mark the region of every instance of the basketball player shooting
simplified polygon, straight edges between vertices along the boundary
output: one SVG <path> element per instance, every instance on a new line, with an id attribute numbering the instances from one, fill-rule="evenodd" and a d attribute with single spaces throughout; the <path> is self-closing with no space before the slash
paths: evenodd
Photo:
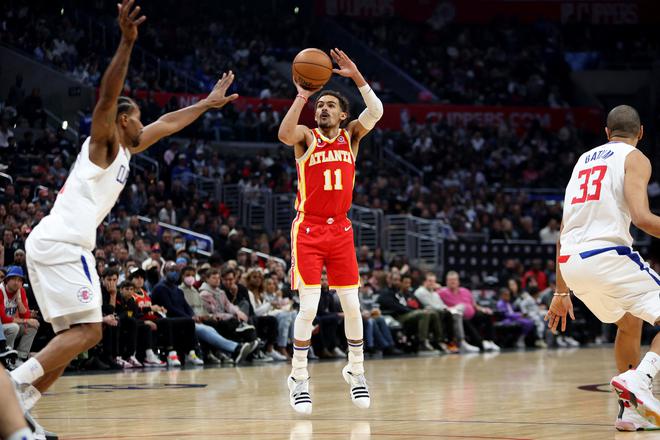
<path id="1" fill-rule="evenodd" d="M 330 55 L 340 69 L 333 69 L 334 73 L 353 79 L 367 106 L 356 120 L 348 122 L 349 106 L 347 99 L 337 92 L 329 90 L 321 91 L 314 104 L 317 129 L 298 124 L 301 112 L 311 96 L 320 90 L 307 90 L 294 80 L 298 93 L 279 129 L 279 139 L 284 143 L 294 147 L 298 176 L 297 215 L 292 225 L 291 237 L 292 247 L 292 289 L 299 291 L 300 309 L 295 321 L 292 370 L 287 382 L 290 392 L 290 404 L 297 413 L 312 414 L 307 358 L 312 335 L 312 322 L 316 315 L 321 292 L 321 274 L 325 265 L 330 288 L 337 290 L 344 314 L 345 330 L 349 348 L 348 363 L 341 372 L 349 386 L 352 401 L 358 408 L 369 408 L 370 398 L 364 372 L 363 331 L 358 294 L 359 278 L 352 226 L 347 214 L 351 206 L 355 172 L 355 163 L 361 139 L 372 129 L 383 114 L 383 106 L 354 63 L 343 51 L 334 48 Z"/>
<path id="2" fill-rule="evenodd" d="M 629 106 L 623 105 L 615 108 L 608 114 L 606 132 L 609 142 L 582 154 L 576 164 L 566 190 L 560 239 L 557 245 L 557 290 L 545 319 L 554 331 L 560 323 L 563 331 L 566 327 L 567 314 L 574 319 L 569 287 L 603 323 L 615 323 L 618 327 L 615 344 L 615 357 L 619 374 L 611 380 L 611 385 L 618 396 L 620 410 L 614 427 L 621 431 L 651 430 L 660 429 L 660 403 L 652 394 L 652 382 L 660 367 L 660 334 L 656 335 L 648 352 L 640 363 L 640 344 L 643 321 L 656 325 L 660 324 L 660 277 L 632 248 L 631 223 L 650 235 L 660 238 L 660 218 L 649 210 L 647 187 L 652 171 L 650 161 L 636 147 L 644 133 L 637 110 Z"/>
<path id="3" fill-rule="evenodd" d="M 96 245 L 96 229 L 114 206 L 128 179 L 130 155 L 146 150 L 149 146 L 189 125 L 207 110 L 221 107 L 237 98 L 236 94 L 225 96 L 234 78 L 233 73 L 224 74 L 208 97 L 193 105 L 164 115 L 155 122 L 145 127 L 141 123 L 139 106 L 132 99 L 120 96 L 124 83 L 132 50 L 138 35 L 138 28 L 147 18 L 140 15 L 140 6 L 133 7 L 133 0 L 124 0 L 118 7 L 118 19 L 122 39 L 101 81 L 98 100 L 93 113 L 91 135 L 83 144 L 76 161 L 50 212 L 31 233 L 26 242 L 27 264 L 34 293 L 45 320 L 51 323 L 56 336 L 43 350 L 11 373 L 21 394 L 26 412 L 34 405 L 42 393 L 56 381 L 73 358 L 96 345 L 102 338 L 101 290 L 92 251 Z M 57 438 L 54 434 L 47 433 L 38 425 L 34 435 L 38 438 Z"/>

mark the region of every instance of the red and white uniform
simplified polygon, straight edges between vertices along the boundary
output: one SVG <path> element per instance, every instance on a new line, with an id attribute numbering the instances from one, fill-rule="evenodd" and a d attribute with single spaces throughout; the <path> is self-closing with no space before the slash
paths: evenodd
<path id="1" fill-rule="evenodd" d="M 332 139 L 326 137 L 317 129 L 313 129 L 314 140 L 302 157 L 296 159 L 298 176 L 298 193 L 295 206 L 298 213 L 292 225 L 292 288 L 320 286 L 320 280 L 323 267 L 326 267 L 329 285 L 333 288 L 353 288 L 359 286 L 359 277 L 352 226 L 347 214 L 351 206 L 355 175 L 355 158 L 352 152 L 350 134 L 344 129 L 340 129 L 336 137 Z"/>
<path id="2" fill-rule="evenodd" d="M 628 155 L 637 148 L 620 142 L 608 142 L 581 155 L 575 166 L 565 194 L 562 233 L 560 238 L 561 252 L 559 259 L 561 272 L 568 286 L 589 308 L 601 321 L 608 323 L 616 322 L 628 312 L 652 324 L 660 317 L 660 277 L 632 248 L 633 239 L 630 233 L 631 215 L 624 196 L 625 162 Z"/>

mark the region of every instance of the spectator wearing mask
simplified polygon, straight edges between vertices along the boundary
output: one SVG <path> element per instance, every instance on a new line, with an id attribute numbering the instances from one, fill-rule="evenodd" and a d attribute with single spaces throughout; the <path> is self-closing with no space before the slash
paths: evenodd
<path id="1" fill-rule="evenodd" d="M 182 366 L 177 352 L 183 353 L 189 351 L 190 340 L 194 346 L 195 335 L 193 323 L 189 320 L 184 318 L 167 318 L 167 308 L 152 303 L 151 298 L 145 287 L 145 282 L 146 272 L 140 268 L 134 268 L 129 275 L 129 280 L 134 284 L 134 290 L 132 297 L 136 304 L 139 310 L 138 319 L 143 321 L 150 326 L 149 322 L 153 323 L 156 327 L 158 346 L 164 348 L 168 355 L 167 360 L 168 366 L 173 367 Z"/>
<path id="2" fill-rule="evenodd" d="M 446 287 L 441 289 L 438 293 L 443 302 L 450 307 L 461 305 L 463 306 L 463 320 L 466 337 L 471 343 L 486 351 L 500 351 L 499 346 L 493 342 L 494 334 L 494 329 L 492 321 L 493 311 L 489 308 L 479 306 L 476 302 L 470 290 L 460 286 L 460 279 L 458 273 L 454 271 L 449 271 L 446 276 Z"/>
<path id="3" fill-rule="evenodd" d="M 0 303 L 0 319 L 3 325 L 4 335 L 7 341 L 7 345 L 12 348 L 16 348 L 18 355 L 17 366 L 23 363 L 28 358 L 32 344 L 39 328 L 39 321 L 35 318 L 36 314 L 31 311 L 28 304 L 25 288 L 23 287 L 24 275 L 23 270 L 17 266 L 12 266 L 8 268 L 7 273 L 0 287 L 0 293 L 2 296 Z"/>
<path id="4" fill-rule="evenodd" d="M 234 361 L 237 365 L 244 360 L 246 356 L 256 348 L 256 344 L 245 343 L 241 344 L 224 338 L 212 327 L 201 323 L 202 318 L 195 316 L 194 312 L 188 304 L 182 291 L 178 286 L 180 272 L 175 262 L 170 261 L 165 264 L 165 279 L 156 286 L 152 294 L 152 302 L 167 308 L 168 317 L 189 319 L 194 323 L 195 333 L 198 339 L 208 344 L 214 348 L 231 354 Z M 204 362 L 196 356 L 195 351 L 191 348 L 188 352 L 186 359 L 198 366 Z"/>

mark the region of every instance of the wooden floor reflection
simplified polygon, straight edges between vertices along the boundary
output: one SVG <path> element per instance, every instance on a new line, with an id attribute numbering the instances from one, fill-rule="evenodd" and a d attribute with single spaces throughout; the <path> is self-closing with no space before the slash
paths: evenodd
<path id="1" fill-rule="evenodd" d="M 613 425 L 618 405 L 606 385 L 614 372 L 612 347 L 575 350 L 512 352 L 495 355 L 455 355 L 440 357 L 401 358 L 367 361 L 367 372 L 372 394 L 372 408 L 362 411 L 351 405 L 347 386 L 341 378 L 342 361 L 310 364 L 314 413 L 308 418 L 298 417 L 289 407 L 285 380 L 290 366 L 283 364 L 230 368 L 123 372 L 112 374 L 65 376 L 39 404 L 33 413 L 46 428 L 58 433 L 61 439 L 217 439 L 342 439 L 359 440 L 382 439 L 551 439 L 660 438 L 652 433 L 615 433 Z"/>

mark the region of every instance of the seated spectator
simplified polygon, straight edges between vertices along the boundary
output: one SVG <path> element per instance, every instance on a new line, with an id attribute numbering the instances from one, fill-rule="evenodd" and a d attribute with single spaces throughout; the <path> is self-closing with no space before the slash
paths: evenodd
<path id="1" fill-rule="evenodd" d="M 17 266 L 10 266 L 7 271 L 4 281 L 0 285 L 0 292 L 2 296 L 0 303 L 0 316 L 4 329 L 4 335 L 10 348 L 16 348 L 18 355 L 17 366 L 23 363 L 29 356 L 31 347 L 39 326 L 39 321 L 34 318 L 35 314 L 30 310 L 27 299 L 25 288 L 23 287 L 24 277 L 23 270 Z"/>
<path id="2" fill-rule="evenodd" d="M 346 354 L 339 346 L 341 340 L 346 338 L 339 338 L 338 331 L 344 332 L 341 325 L 343 321 L 343 312 L 341 308 L 340 300 L 335 290 L 330 290 L 327 279 L 327 275 L 324 270 L 321 277 L 321 294 L 317 311 L 316 317 L 313 324 L 318 326 L 317 348 L 321 349 L 316 351 L 321 358 L 345 358 Z"/>
<path id="3" fill-rule="evenodd" d="M 251 342 L 257 339 L 256 330 L 254 326 L 247 324 L 249 317 L 239 308 L 230 302 L 225 293 L 221 288 L 221 278 L 220 271 L 215 268 L 209 268 L 205 274 L 205 280 L 199 290 L 205 312 L 210 316 L 211 320 L 208 324 L 213 326 L 222 335 L 229 338 L 244 342 Z"/>
<path id="4" fill-rule="evenodd" d="M 514 312 L 514 311 L 511 301 L 511 292 L 508 287 L 502 287 L 499 292 L 499 300 L 497 303 L 497 311 L 503 315 L 503 319 L 499 322 L 503 324 L 512 325 L 517 325 L 521 327 L 522 332 L 516 344 L 517 348 L 524 348 L 526 338 L 530 336 L 535 336 L 535 323 L 530 319 L 523 317 L 521 313 Z"/>
<path id="5" fill-rule="evenodd" d="M 103 274 L 101 288 L 103 301 L 102 305 L 103 321 L 103 328 L 102 349 L 103 355 L 101 361 L 111 367 L 127 369 L 142 367 L 141 363 L 134 357 L 135 349 L 135 342 L 137 338 L 137 326 L 135 320 L 131 319 L 126 316 L 122 319 L 118 316 L 116 308 L 119 295 L 118 288 L 118 271 L 113 268 L 107 268 Z"/>
<path id="6" fill-rule="evenodd" d="M 439 344 L 441 341 L 442 330 L 437 315 L 426 310 L 420 309 L 416 310 L 408 305 L 409 293 L 406 289 L 402 290 L 401 275 L 397 272 L 392 272 L 389 286 L 382 287 L 378 294 L 378 303 L 383 313 L 393 317 L 403 326 L 405 330 L 414 332 L 417 338 L 418 351 L 428 354 L 440 354 L 431 343 Z M 433 339 L 430 340 L 430 332 Z"/>
<path id="7" fill-rule="evenodd" d="M 359 289 L 360 308 L 362 313 L 364 328 L 364 341 L 366 353 L 377 356 L 381 353 L 384 355 L 394 355 L 403 354 L 400 350 L 396 348 L 391 331 L 375 300 L 374 288 L 367 282 L 363 280 Z"/>
<path id="8" fill-rule="evenodd" d="M 246 343 L 240 344 L 222 337 L 214 328 L 201 323 L 201 317 L 196 317 L 190 305 L 186 302 L 184 294 L 178 286 L 180 272 L 175 262 L 170 261 L 165 264 L 165 278 L 154 289 L 152 296 L 152 302 L 167 308 L 167 317 L 187 319 L 193 323 L 196 337 L 207 343 L 215 349 L 230 353 L 236 365 L 243 361 L 256 347 L 256 343 Z M 198 366 L 204 362 L 196 356 L 194 348 L 195 344 L 193 340 L 192 346 L 185 359 Z"/>
<path id="9" fill-rule="evenodd" d="M 135 292 L 135 287 L 131 281 L 126 280 L 119 285 L 120 296 L 117 298 L 115 311 L 119 318 L 120 322 L 123 320 L 131 320 L 135 321 L 136 327 L 135 339 L 129 339 L 127 342 L 126 352 L 133 353 L 128 360 L 135 367 L 143 366 L 152 367 L 163 367 L 168 366 L 154 353 L 153 349 L 156 345 L 157 326 L 153 321 L 140 319 L 143 314 L 142 309 L 137 304 L 133 296 Z M 136 359 L 136 354 L 138 354 L 140 359 Z"/>
<path id="10" fill-rule="evenodd" d="M 140 268 L 134 268 L 129 275 L 129 280 L 134 284 L 134 291 L 132 296 L 139 310 L 138 319 L 147 322 L 151 322 L 156 326 L 158 346 L 164 349 L 167 354 L 167 364 L 171 367 L 176 367 L 181 366 L 178 354 L 179 352 L 184 353 L 188 352 L 190 346 L 195 344 L 195 338 L 194 327 L 188 318 L 170 318 L 166 316 L 168 312 L 166 308 L 152 303 L 151 298 L 145 287 L 145 282 L 146 272 Z"/>
<path id="11" fill-rule="evenodd" d="M 545 312 L 539 307 L 539 290 L 534 278 L 531 278 L 528 283 L 527 287 L 528 288 L 521 293 L 516 301 L 516 306 L 521 312 L 523 316 L 533 321 L 535 326 L 537 338 L 535 345 L 540 348 L 547 348 L 547 343 L 545 342 L 546 336 L 547 323 L 544 320 Z"/>
<path id="12" fill-rule="evenodd" d="M 438 293 L 439 287 L 435 273 L 430 272 L 426 272 L 424 283 L 416 289 L 414 295 L 418 299 L 425 309 L 429 309 L 434 310 L 447 316 L 452 320 L 453 324 L 454 335 L 460 351 L 468 353 L 475 352 L 479 352 L 479 348 L 468 343 L 465 339 L 465 334 L 463 322 L 463 308 L 460 304 L 449 309 L 445 304 L 440 297 Z"/>
<path id="13" fill-rule="evenodd" d="M 293 302 L 290 298 L 285 298 L 281 289 L 279 289 L 277 283 L 273 277 L 268 277 L 264 279 L 263 292 L 264 290 L 264 301 L 267 301 L 271 306 L 269 313 L 277 319 L 278 325 L 277 351 L 288 360 L 289 356 L 287 349 L 289 345 L 289 341 L 293 341 L 294 322 L 298 311 L 292 310 Z"/>
<path id="14" fill-rule="evenodd" d="M 499 346 L 493 342 L 494 336 L 494 329 L 492 319 L 493 311 L 489 308 L 479 306 L 476 302 L 470 290 L 460 286 L 460 279 L 458 273 L 454 271 L 449 271 L 446 276 L 446 287 L 441 289 L 438 294 L 444 303 L 450 307 L 461 305 L 463 306 L 463 320 L 466 337 L 471 344 L 477 346 L 482 350 L 489 351 L 500 351 Z"/>
<path id="15" fill-rule="evenodd" d="M 274 350 L 275 345 L 277 342 L 279 331 L 279 326 L 277 318 L 269 314 L 272 309 L 271 303 L 265 300 L 264 283 L 263 270 L 259 267 L 249 269 L 246 275 L 246 284 L 251 305 L 255 315 L 255 320 L 258 337 L 265 343 L 265 355 L 270 357 L 276 361 L 286 361 L 287 357 Z"/>

